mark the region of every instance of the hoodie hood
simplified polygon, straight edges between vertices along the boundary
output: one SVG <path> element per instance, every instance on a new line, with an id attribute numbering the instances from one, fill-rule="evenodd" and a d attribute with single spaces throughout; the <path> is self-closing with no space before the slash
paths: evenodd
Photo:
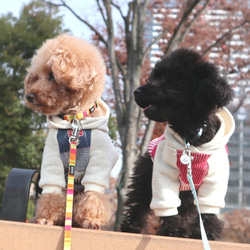
<path id="1" fill-rule="evenodd" d="M 98 129 L 102 130 L 107 133 L 109 131 L 108 126 L 108 120 L 110 115 L 110 111 L 109 108 L 105 102 L 99 99 L 98 103 L 99 105 L 96 111 L 93 111 L 97 113 L 97 116 L 91 117 L 90 116 L 83 118 L 85 119 L 80 120 L 81 125 L 81 129 Z M 54 115 L 50 116 L 47 116 L 47 123 L 49 128 L 56 129 L 71 129 L 71 124 L 69 121 L 65 120 L 58 116 Z"/>
<path id="2" fill-rule="evenodd" d="M 190 148 L 191 152 L 195 152 L 199 153 L 201 152 L 206 153 L 210 153 L 220 148 L 225 146 L 228 142 L 235 129 L 235 123 L 233 118 L 231 114 L 228 110 L 227 108 L 224 108 L 219 110 L 217 114 L 216 114 L 220 120 L 221 124 L 220 128 L 219 129 L 214 137 L 211 141 L 204 144 L 198 147 L 190 146 Z M 168 126 L 165 131 L 164 133 L 168 143 L 168 146 L 176 149 L 183 150 L 185 147 L 185 143 L 183 139 L 177 134 Z"/>

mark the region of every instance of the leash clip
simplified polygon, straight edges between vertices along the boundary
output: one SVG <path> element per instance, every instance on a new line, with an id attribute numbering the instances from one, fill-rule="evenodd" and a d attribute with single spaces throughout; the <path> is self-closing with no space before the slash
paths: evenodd
<path id="1" fill-rule="evenodd" d="M 191 155 L 190 144 L 189 142 L 185 142 L 185 148 L 180 158 L 181 163 L 185 165 L 187 165 L 187 175 L 193 176 L 192 175 L 191 164 L 193 157 Z"/>
<path id="2" fill-rule="evenodd" d="M 80 142 L 79 137 L 79 133 L 81 128 L 81 124 L 79 120 L 75 119 L 74 118 L 71 122 L 72 134 L 70 138 L 69 139 L 69 143 L 75 142 L 76 144 L 77 142 L 77 146 Z"/>
<path id="3" fill-rule="evenodd" d="M 185 143 L 185 149 L 184 149 L 182 154 L 180 158 L 181 163 L 185 165 L 187 165 L 191 163 L 192 159 L 190 148 L 190 144 L 189 143 Z"/>

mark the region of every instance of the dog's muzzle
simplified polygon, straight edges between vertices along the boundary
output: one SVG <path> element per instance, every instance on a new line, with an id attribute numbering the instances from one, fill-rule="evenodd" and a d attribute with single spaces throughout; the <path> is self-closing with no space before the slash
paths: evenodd
<path id="1" fill-rule="evenodd" d="M 33 93 L 29 93 L 24 97 L 26 98 L 28 102 L 33 103 L 36 98 L 36 95 Z"/>
<path id="2" fill-rule="evenodd" d="M 32 93 L 28 93 L 25 97 L 27 101 L 35 106 L 41 106 L 38 101 L 38 96 L 36 94 Z"/>

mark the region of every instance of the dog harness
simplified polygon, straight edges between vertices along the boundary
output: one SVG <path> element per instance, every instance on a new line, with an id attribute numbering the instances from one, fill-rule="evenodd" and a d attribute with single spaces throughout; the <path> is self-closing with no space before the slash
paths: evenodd
<path id="1" fill-rule="evenodd" d="M 191 190 L 196 203 L 197 208 L 199 216 L 201 234 L 204 250 L 210 250 L 210 248 L 206 233 L 204 227 L 199 206 L 198 201 L 196 190 L 198 189 L 202 182 L 208 171 L 208 165 L 207 160 L 210 155 L 202 153 L 191 153 L 190 148 L 190 144 L 187 142 L 184 150 L 176 150 L 177 160 L 176 164 L 180 171 L 179 177 L 180 181 L 180 191 L 184 191 Z M 155 155 L 158 144 L 165 139 L 165 134 L 155 139 L 150 142 L 148 147 L 148 151 L 153 161 L 155 156 Z"/>
<path id="2" fill-rule="evenodd" d="M 76 156 L 74 180 L 74 192 L 76 192 L 83 191 L 83 187 L 81 184 L 81 182 L 86 172 L 87 168 L 90 158 L 90 150 L 92 134 L 92 130 L 90 129 L 80 129 L 78 136 L 77 154 Z M 64 167 L 65 180 L 67 183 L 68 177 L 69 160 L 70 152 L 70 144 L 68 143 L 70 138 L 71 138 L 73 130 L 71 129 L 58 129 L 57 136 L 56 134 L 59 149 L 60 157 Z"/>
<path id="3" fill-rule="evenodd" d="M 95 104 L 88 110 L 78 114 L 74 116 L 70 115 L 65 115 L 64 118 L 66 120 L 71 121 L 72 132 L 70 138 L 69 137 L 70 149 L 69 161 L 68 178 L 67 188 L 66 205 L 65 219 L 64 238 L 64 250 L 70 250 L 71 248 L 71 240 L 72 218 L 73 204 L 74 186 L 75 168 L 76 164 L 77 146 L 80 143 L 79 136 L 80 131 L 81 127 L 79 120 L 85 117 L 94 112 L 94 110 L 98 107 L 98 103 L 96 101 Z"/>
<path id="4" fill-rule="evenodd" d="M 201 184 L 208 172 L 208 167 L 207 159 L 209 158 L 210 154 L 200 153 L 191 153 L 192 161 L 192 173 L 195 189 L 197 190 Z M 180 182 L 180 186 L 179 190 L 184 191 L 191 190 L 191 187 L 187 178 L 187 166 L 181 161 L 181 157 L 185 154 L 185 150 L 176 150 L 177 160 L 176 165 L 179 169 L 180 171 L 179 178 Z M 151 156 L 152 160 L 154 160 L 155 155 L 158 144 L 162 141 L 166 139 L 165 138 L 164 134 L 161 136 L 151 141 L 148 147 L 148 151 Z"/>

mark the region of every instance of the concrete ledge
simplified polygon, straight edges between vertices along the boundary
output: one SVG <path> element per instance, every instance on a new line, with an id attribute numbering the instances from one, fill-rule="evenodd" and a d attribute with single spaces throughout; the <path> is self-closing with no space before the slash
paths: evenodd
<path id="1" fill-rule="evenodd" d="M 125 250 L 142 250 L 146 249 L 151 250 L 155 249 L 159 250 L 163 249 L 176 250 L 190 249 L 191 250 L 199 250 L 203 249 L 202 242 L 199 240 L 184 239 L 167 237 L 131 234 L 118 232 L 102 231 L 97 231 L 74 228 L 72 230 L 72 250 L 85 249 L 93 249 L 110 250 L 114 249 Z M 45 226 L 27 223 L 4 221 L 0 221 L 0 250 L 27 250 L 31 249 L 40 250 L 63 250 L 63 227 L 53 226 Z M 223 250 L 250 249 L 250 245 L 224 242 L 210 242 L 211 249 L 216 250 Z"/>

